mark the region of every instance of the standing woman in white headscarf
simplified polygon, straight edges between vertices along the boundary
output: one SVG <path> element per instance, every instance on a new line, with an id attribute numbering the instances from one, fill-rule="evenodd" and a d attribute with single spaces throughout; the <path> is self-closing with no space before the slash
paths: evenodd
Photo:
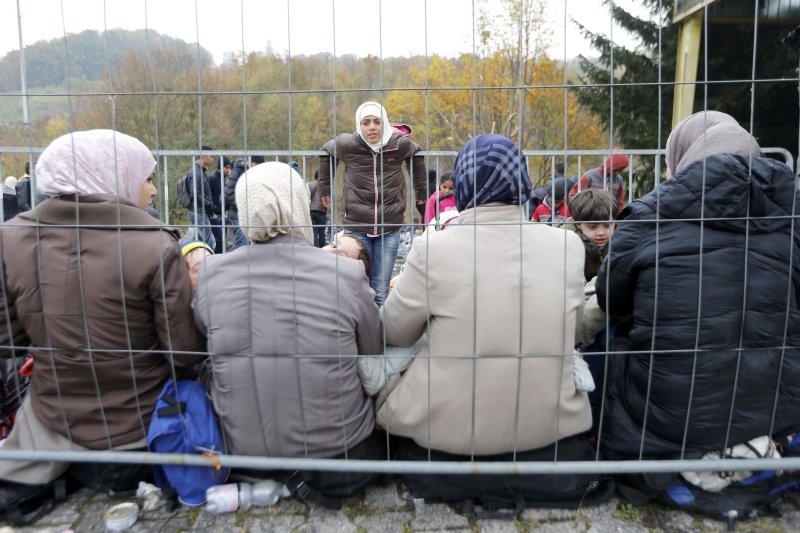
<path id="1" fill-rule="evenodd" d="M 191 309 L 192 287 L 178 243 L 179 235 L 144 211 L 157 191 L 152 183 L 156 162 L 145 145 L 134 138 L 109 129 L 69 133 L 52 142 L 38 160 L 36 171 L 39 192 L 51 198 L 1 226 L 3 282 L 0 286 L 0 357 L 13 357 L 16 346 L 30 353 L 35 365 L 29 393 L 18 413 L 16 424 L 3 449 L 73 450 L 146 449 L 146 432 L 157 398 L 168 378 L 199 361 L 199 356 L 180 353 L 205 351 L 205 341 L 194 326 Z M 1 461 L 0 479 L 23 483 L 47 483 L 64 473 L 70 463 L 56 462 Z"/>
<path id="2" fill-rule="evenodd" d="M 329 208 L 331 204 L 331 176 L 337 162 L 341 160 L 345 166 L 341 208 L 342 222 L 346 233 L 354 235 L 365 243 L 372 258 L 372 273 L 370 284 L 376 294 L 375 301 L 381 307 L 386 298 L 400 239 L 399 230 L 405 223 L 405 211 L 407 203 L 407 188 L 402 166 L 404 162 L 413 181 L 416 204 L 424 204 L 428 196 L 426 189 L 427 177 L 423 156 L 413 156 L 421 150 L 420 146 L 409 139 L 412 131 L 408 125 L 393 125 L 389 123 L 386 110 L 377 102 L 365 102 L 356 111 L 356 131 L 351 134 L 341 134 L 320 148 L 328 154 L 320 157 L 319 180 L 318 186 L 324 205 Z"/>

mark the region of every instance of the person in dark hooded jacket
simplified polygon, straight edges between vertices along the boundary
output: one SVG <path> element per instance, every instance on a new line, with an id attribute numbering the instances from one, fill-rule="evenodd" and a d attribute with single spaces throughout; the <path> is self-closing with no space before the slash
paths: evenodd
<path id="1" fill-rule="evenodd" d="M 629 166 L 629 160 L 626 155 L 619 153 L 615 153 L 606 157 L 603 164 L 596 169 L 593 169 L 584 174 L 579 181 L 575 183 L 569 191 L 567 203 L 577 194 L 582 190 L 591 189 L 601 189 L 608 190 L 617 200 L 620 212 L 624 207 L 624 181 L 620 173 Z"/>
<path id="2" fill-rule="evenodd" d="M 598 303 L 611 317 L 628 318 L 619 325 L 609 345 L 610 352 L 628 352 L 609 357 L 605 416 L 601 423 L 601 453 L 607 459 L 639 459 L 641 446 L 644 458 L 696 458 L 764 436 L 800 429 L 800 312 L 797 299 L 800 292 L 800 224 L 792 217 L 797 199 L 792 169 L 779 162 L 761 157 L 759 145 L 732 117 L 716 111 L 695 114 L 677 125 L 666 145 L 668 180 L 651 193 L 631 204 L 621 213 L 608 257 L 600 269 L 596 285 Z"/>
<path id="3" fill-rule="evenodd" d="M 235 242 L 229 251 L 233 251 L 242 246 L 246 246 L 248 242 L 244 234 L 239 226 L 239 215 L 235 192 L 236 186 L 240 177 L 247 171 L 247 163 L 245 159 L 240 158 L 234 160 L 232 169 L 228 175 L 224 187 L 225 204 L 227 208 L 227 214 L 230 225 L 232 226 L 235 238 Z M 251 156 L 251 166 L 265 162 L 264 156 Z"/>
<path id="4" fill-rule="evenodd" d="M 218 167 L 216 171 L 208 176 L 209 188 L 211 192 L 211 200 L 216 218 L 211 220 L 211 230 L 215 238 L 216 245 L 214 249 L 215 253 L 223 253 L 223 233 L 222 229 L 223 223 L 223 186 L 232 168 L 232 162 L 227 157 L 223 157 L 221 161 L 218 161 Z"/>

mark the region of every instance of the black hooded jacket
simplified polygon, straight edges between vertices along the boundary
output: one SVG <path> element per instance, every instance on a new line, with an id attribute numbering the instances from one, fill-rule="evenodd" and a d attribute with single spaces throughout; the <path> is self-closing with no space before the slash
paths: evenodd
<path id="1" fill-rule="evenodd" d="M 239 177 L 246 172 L 245 159 L 236 159 L 233 163 L 233 168 L 229 174 L 224 186 L 225 204 L 229 218 L 238 220 L 238 207 L 236 203 L 235 190 Z"/>
<path id="2" fill-rule="evenodd" d="M 618 327 L 608 351 L 633 353 L 609 355 L 605 412 L 599 446 L 604 457 L 615 459 L 638 458 L 645 424 L 643 455 L 650 458 L 679 457 L 685 437 L 685 458 L 693 458 L 769 434 L 775 404 L 774 433 L 800 428 L 800 313 L 797 306 L 800 287 L 800 223 L 791 218 L 795 202 L 794 177 L 787 165 L 764 158 L 752 158 L 752 172 L 748 172 L 749 157 L 722 153 L 705 159 L 705 192 L 703 185 L 704 161 L 697 161 L 624 210 L 596 283 L 598 302 L 613 317 L 631 316 Z"/>

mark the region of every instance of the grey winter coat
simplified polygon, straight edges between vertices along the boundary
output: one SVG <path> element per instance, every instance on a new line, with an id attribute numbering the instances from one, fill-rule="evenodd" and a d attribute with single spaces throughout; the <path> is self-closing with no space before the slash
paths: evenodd
<path id="1" fill-rule="evenodd" d="M 357 445 L 373 432 L 375 419 L 372 403 L 363 390 L 357 372 L 355 355 L 380 355 L 379 314 L 362 263 L 318 249 L 299 237 L 280 235 L 268 241 L 207 258 L 200 267 L 197 295 L 194 303 L 196 324 L 208 337 L 208 348 L 212 353 L 212 398 L 223 425 L 230 454 L 279 457 L 334 457 Z"/>

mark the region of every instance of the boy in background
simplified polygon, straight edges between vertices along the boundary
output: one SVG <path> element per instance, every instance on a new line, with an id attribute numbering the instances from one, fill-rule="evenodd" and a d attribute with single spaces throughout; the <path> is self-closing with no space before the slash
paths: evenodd
<path id="1" fill-rule="evenodd" d="M 611 338 L 618 322 L 613 321 L 607 325 L 606 315 L 599 307 L 594 291 L 595 279 L 604 259 L 608 254 L 618 212 L 618 203 L 610 192 L 600 189 L 587 189 L 575 195 L 568 205 L 572 215 L 565 228 L 578 234 L 585 247 L 584 275 L 587 282 L 587 299 L 581 321 L 576 330 L 576 348 L 580 349 L 592 375 L 596 389 L 588 393 L 593 416 L 592 433 L 597 433 L 602 400 L 597 391 L 603 391 L 604 371 L 604 362 L 607 339 Z"/>
<path id="2" fill-rule="evenodd" d="M 566 221 L 574 223 L 567 225 L 567 229 L 572 229 L 582 240 L 586 251 L 584 272 L 587 283 L 596 277 L 602 263 L 608 253 L 610 239 L 613 235 L 615 227 L 615 220 L 618 214 L 618 204 L 609 192 L 601 189 L 587 189 L 574 196 L 569 205 L 571 218 Z"/>
<path id="3" fill-rule="evenodd" d="M 537 207 L 532 216 L 532 220 L 539 222 L 545 222 L 552 226 L 554 222 L 558 223 L 566 221 L 569 216 L 570 212 L 567 208 L 564 201 L 565 195 L 566 181 L 563 177 L 554 179 L 546 185 L 547 193 L 545 197 L 544 202 Z"/>

